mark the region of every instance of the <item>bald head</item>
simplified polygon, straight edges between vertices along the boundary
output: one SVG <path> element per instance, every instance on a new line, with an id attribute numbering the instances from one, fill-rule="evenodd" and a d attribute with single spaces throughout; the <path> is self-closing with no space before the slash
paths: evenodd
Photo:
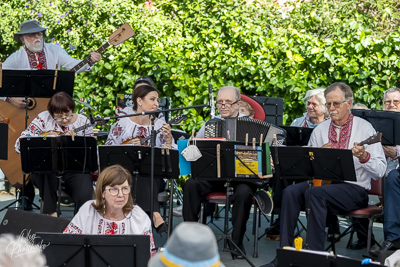
<path id="1" fill-rule="evenodd" d="M 218 90 L 217 94 L 216 107 L 217 107 L 219 112 L 223 118 L 231 117 L 235 117 L 239 115 L 240 100 L 241 98 L 239 89 L 236 88 L 232 86 L 225 86 Z"/>

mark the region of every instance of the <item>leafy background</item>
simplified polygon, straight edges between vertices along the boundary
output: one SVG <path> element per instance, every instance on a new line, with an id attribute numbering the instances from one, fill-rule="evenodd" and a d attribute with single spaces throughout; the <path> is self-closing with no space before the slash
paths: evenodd
<path id="1" fill-rule="evenodd" d="M 85 58 L 91 49 L 96 49 L 105 43 L 112 32 L 125 22 L 129 23 L 135 31 L 135 36 L 116 47 L 112 47 L 103 53 L 102 61 L 96 64 L 90 73 L 76 75 L 74 97 L 88 99 L 101 116 L 113 116 L 116 93 L 130 93 L 135 80 L 141 75 L 152 76 L 163 95 L 171 98 L 173 108 L 208 103 L 207 84 L 211 83 L 215 91 L 225 85 L 234 85 L 247 95 L 258 95 L 284 98 L 284 124 L 288 124 L 304 112 L 303 98 L 307 90 L 319 87 L 325 87 L 336 81 L 342 81 L 351 85 L 355 92 L 355 102 L 363 102 L 373 109 L 381 109 L 382 92 L 390 87 L 398 86 L 400 38 L 398 25 L 399 19 L 398 0 L 331 1 L 250 0 L 246 1 L 232 0 L 156 0 L 153 4 L 140 1 L 112 0 L 33 0 L 29 1 L 13 0 L 3 0 L 0 5 L 0 57 L 2 61 L 20 47 L 13 40 L 13 33 L 17 32 L 20 22 L 34 18 L 47 28 L 46 41 L 60 45 L 74 58 Z M 209 108 L 183 111 L 191 116 L 182 128 L 188 132 L 200 127 L 209 116 Z"/>

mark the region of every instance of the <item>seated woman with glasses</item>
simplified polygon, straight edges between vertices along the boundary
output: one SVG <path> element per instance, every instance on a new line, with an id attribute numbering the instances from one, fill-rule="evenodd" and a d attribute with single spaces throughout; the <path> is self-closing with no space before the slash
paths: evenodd
<path id="1" fill-rule="evenodd" d="M 126 234 L 129 235 L 150 235 L 150 253 L 155 247 L 153 238 L 150 219 L 144 211 L 138 206 L 133 204 L 131 192 L 132 177 L 128 170 L 119 165 L 113 165 L 104 169 L 99 176 L 96 185 L 94 200 L 87 201 L 81 208 L 63 232 L 67 234 L 120 235 Z"/>
<path id="2" fill-rule="evenodd" d="M 105 145 L 123 145 L 150 146 L 150 142 L 141 141 L 151 135 L 151 121 L 148 115 L 140 115 L 136 116 L 120 118 L 115 125 L 111 129 Z M 159 94 L 158 90 L 148 84 L 141 84 L 134 88 L 132 97 L 133 107 L 127 107 L 123 109 L 122 114 L 139 114 L 143 112 L 157 111 L 159 107 Z M 150 211 L 150 202 L 151 182 L 148 176 L 139 174 L 138 180 L 133 186 L 132 194 L 135 201 L 142 209 L 149 213 Z M 153 192 L 155 192 L 153 199 L 153 219 L 154 225 L 158 233 L 167 232 L 167 226 L 159 212 L 160 208 L 158 202 L 157 193 L 165 190 L 166 183 L 163 179 L 155 178 L 153 185 Z M 155 118 L 154 128 L 157 132 L 155 140 L 155 147 L 177 148 L 172 138 L 170 125 L 165 123 L 165 121 L 159 118 Z"/>
<path id="3" fill-rule="evenodd" d="M 26 130 L 22 132 L 20 137 L 54 136 L 60 134 L 65 135 L 88 136 L 93 136 L 93 129 L 88 118 L 79 114 L 74 114 L 75 106 L 74 100 L 66 92 L 58 92 L 49 101 L 46 111 L 39 113 L 37 117 L 31 122 Z M 71 196 L 75 203 L 75 213 L 88 200 L 92 199 L 93 189 L 93 182 L 92 178 L 89 174 L 77 173 L 71 173 L 65 172 L 62 176 L 64 191 Z M 30 174 L 33 183 L 39 190 L 40 197 L 43 202 L 42 213 L 57 217 L 56 210 L 58 184 L 59 180 L 56 176 L 56 173 L 48 173 L 44 174 Z M 20 142 L 18 138 L 15 144 L 15 151 L 20 154 Z"/>
<path id="4" fill-rule="evenodd" d="M 295 119 L 290 126 L 296 126 L 310 128 L 315 128 L 318 124 L 322 122 L 329 117 L 328 114 L 327 109 L 325 105 L 326 102 L 324 94 L 324 89 L 319 88 L 319 89 L 308 90 L 304 98 L 306 105 L 307 112 L 303 114 L 303 116 Z"/>

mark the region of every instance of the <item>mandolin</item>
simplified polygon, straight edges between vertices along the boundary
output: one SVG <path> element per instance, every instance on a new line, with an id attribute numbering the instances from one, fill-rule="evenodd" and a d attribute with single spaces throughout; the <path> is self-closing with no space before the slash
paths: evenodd
<path id="1" fill-rule="evenodd" d="M 76 133 L 87 128 L 91 126 L 93 127 L 96 126 L 96 123 L 88 123 L 84 125 L 77 128 L 73 129 L 74 133 Z M 55 132 L 60 136 L 64 136 L 65 134 L 66 133 L 62 133 L 58 131 L 53 131 L 51 132 Z M 42 136 L 47 135 L 48 131 L 46 132 L 42 132 L 40 135 Z"/>
<path id="2" fill-rule="evenodd" d="M 185 120 L 187 119 L 187 115 L 180 115 L 170 120 L 167 124 L 171 125 L 175 125 L 180 123 L 180 122 Z M 123 142 L 123 144 L 129 144 L 129 143 L 131 140 L 139 138 L 140 140 L 140 144 L 143 145 L 147 145 L 147 142 L 150 140 L 151 136 L 150 134 L 149 136 L 142 138 L 144 137 L 137 137 L 129 139 Z M 156 135 L 161 131 L 161 127 L 160 129 L 156 130 Z"/>
<path id="3" fill-rule="evenodd" d="M 96 50 L 96 52 L 100 53 L 104 51 L 111 45 L 112 45 L 116 46 L 128 39 L 134 35 L 134 31 L 133 30 L 128 23 L 125 23 L 112 34 L 109 38 L 108 42 L 106 43 Z M 86 64 L 90 62 L 91 55 L 89 55 L 79 63 L 77 65 L 70 69 L 70 71 L 76 72 L 80 69 Z"/>
<path id="4" fill-rule="evenodd" d="M 377 133 L 369 137 L 365 140 L 359 143 L 358 146 L 369 145 L 381 142 L 382 137 L 382 133 L 378 132 Z M 314 179 L 313 182 L 313 186 L 315 186 L 315 187 L 324 185 L 331 184 L 331 181 L 324 180 L 318 179 Z"/>

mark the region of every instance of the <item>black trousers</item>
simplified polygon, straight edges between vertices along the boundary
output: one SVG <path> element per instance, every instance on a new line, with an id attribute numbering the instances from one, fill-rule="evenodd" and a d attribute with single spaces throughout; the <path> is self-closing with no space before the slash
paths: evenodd
<path id="1" fill-rule="evenodd" d="M 366 190 L 358 185 L 347 183 L 343 183 L 327 185 L 312 188 L 310 193 L 307 182 L 300 183 L 288 186 L 283 192 L 280 226 L 280 246 L 293 246 L 294 232 L 300 211 L 306 207 L 310 207 L 309 221 L 307 222 L 308 234 L 308 244 L 310 249 L 323 251 L 324 249 L 326 219 L 328 213 L 339 214 L 368 206 L 368 194 Z"/>
<path id="2" fill-rule="evenodd" d="M 64 173 L 62 176 L 63 183 L 62 184 L 63 189 L 67 194 L 71 196 L 74 201 L 75 205 L 75 214 L 83 204 L 87 201 L 93 199 L 93 181 L 92 177 L 88 174 L 76 173 Z M 58 199 L 57 194 L 59 181 L 55 173 L 49 173 L 45 174 L 32 174 L 31 177 L 33 184 L 39 189 L 39 193 L 42 200 L 44 202 L 43 207 L 43 213 L 48 214 L 56 212 Z"/>
<path id="3" fill-rule="evenodd" d="M 246 224 L 251 210 L 253 193 L 256 191 L 256 185 L 249 183 L 233 183 L 231 184 L 234 189 L 233 195 L 229 199 L 233 205 L 232 212 L 232 223 L 233 227 L 232 234 L 232 238 L 236 245 L 241 246 L 243 245 L 243 238 L 246 231 Z M 201 203 L 206 195 L 213 192 L 227 192 L 223 182 L 210 182 L 203 180 L 188 179 L 183 187 L 183 217 L 184 221 L 198 221 L 200 217 L 198 217 L 201 207 Z"/>

